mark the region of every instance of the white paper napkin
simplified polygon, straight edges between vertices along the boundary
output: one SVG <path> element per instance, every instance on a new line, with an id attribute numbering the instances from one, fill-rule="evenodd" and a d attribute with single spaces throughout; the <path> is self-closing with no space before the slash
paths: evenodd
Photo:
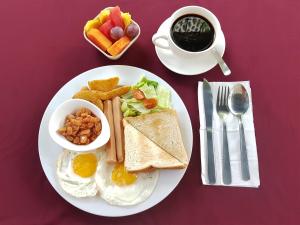
<path id="1" fill-rule="evenodd" d="M 249 81 L 243 81 L 241 82 L 209 82 L 212 90 L 213 100 L 213 138 L 214 156 L 216 177 L 216 181 L 215 185 L 225 185 L 222 181 L 222 121 L 216 111 L 216 103 L 218 87 L 221 85 L 226 85 L 230 88 L 234 86 L 234 84 L 239 83 L 244 85 L 249 95 L 250 101 L 249 109 L 242 117 L 244 128 L 248 159 L 249 163 L 250 177 L 250 181 L 243 181 L 241 171 L 240 148 L 240 140 L 238 120 L 233 114 L 229 113 L 226 119 L 228 143 L 231 167 L 232 183 L 225 186 L 255 187 L 259 187 L 260 184 L 257 151 L 256 145 L 255 130 L 253 120 L 252 100 L 250 84 Z M 205 116 L 203 98 L 203 82 L 198 82 L 198 102 L 200 118 L 200 131 L 201 153 L 201 158 L 202 170 L 201 175 L 203 184 L 208 185 L 207 164 L 207 154 L 205 134 L 206 130 L 205 123 Z"/>

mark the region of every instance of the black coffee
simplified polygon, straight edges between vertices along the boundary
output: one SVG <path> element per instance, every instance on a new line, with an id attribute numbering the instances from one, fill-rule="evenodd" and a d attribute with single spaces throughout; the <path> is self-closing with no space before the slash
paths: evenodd
<path id="1" fill-rule="evenodd" d="M 195 52 L 202 51 L 208 49 L 212 44 L 214 40 L 215 36 L 214 28 L 210 22 L 205 18 L 201 16 L 194 14 L 188 14 L 182 16 L 176 20 L 173 24 L 171 28 L 171 36 L 176 45 L 183 49 L 188 51 Z"/>

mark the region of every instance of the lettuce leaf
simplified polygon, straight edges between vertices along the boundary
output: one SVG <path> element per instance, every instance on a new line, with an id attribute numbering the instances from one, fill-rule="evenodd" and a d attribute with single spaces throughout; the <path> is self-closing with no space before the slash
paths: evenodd
<path id="1" fill-rule="evenodd" d="M 145 84 L 138 89 L 141 90 L 144 94 L 147 99 L 150 98 L 157 98 L 156 90 L 155 90 L 154 86 L 146 84 Z"/>
<path id="2" fill-rule="evenodd" d="M 164 108 L 170 108 L 171 106 L 171 95 L 170 91 L 161 85 L 158 85 L 157 89 L 156 89 L 158 104 L 159 107 Z"/>
<path id="3" fill-rule="evenodd" d="M 137 84 L 133 85 L 133 89 L 138 89 L 146 84 L 149 86 L 153 86 L 155 89 L 158 85 L 158 82 L 152 80 L 148 80 L 145 76 L 142 76 L 140 80 Z"/>

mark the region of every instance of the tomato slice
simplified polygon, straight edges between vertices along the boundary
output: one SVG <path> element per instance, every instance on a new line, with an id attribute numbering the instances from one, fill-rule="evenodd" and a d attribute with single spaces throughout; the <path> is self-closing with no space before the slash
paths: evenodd
<path id="1" fill-rule="evenodd" d="M 111 20 L 113 25 L 116 26 L 122 27 L 124 30 L 124 23 L 121 15 L 121 11 L 119 6 L 116 6 L 112 8 L 110 14 L 110 20 Z"/>
<path id="2" fill-rule="evenodd" d="M 134 89 L 136 90 L 132 90 L 132 94 L 135 99 L 139 100 L 143 100 L 145 97 L 144 93 L 140 90 L 138 89 Z"/>
<path id="3" fill-rule="evenodd" d="M 111 28 L 114 26 L 111 20 L 109 18 L 105 23 L 101 25 L 99 29 L 107 38 L 111 40 L 110 33 Z"/>
<path id="4" fill-rule="evenodd" d="M 150 99 L 145 99 L 144 98 L 143 103 L 145 107 L 145 108 L 150 109 L 154 108 L 155 106 L 156 108 L 157 103 L 157 99 L 153 98 L 148 98 Z"/>

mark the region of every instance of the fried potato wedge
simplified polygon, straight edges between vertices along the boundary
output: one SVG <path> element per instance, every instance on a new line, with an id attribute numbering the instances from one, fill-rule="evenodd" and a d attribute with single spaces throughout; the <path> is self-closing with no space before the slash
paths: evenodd
<path id="1" fill-rule="evenodd" d="M 97 93 L 99 97 L 103 100 L 108 100 L 113 98 L 117 96 L 120 96 L 127 93 L 130 89 L 132 87 L 128 86 L 123 86 L 116 88 L 110 91 L 104 92 L 99 92 Z"/>
<path id="2" fill-rule="evenodd" d="M 89 88 L 92 90 L 104 91 L 105 92 L 113 90 L 118 84 L 119 82 L 119 77 L 111 77 L 111 78 L 99 80 L 93 80 L 88 82 Z"/>
<path id="3" fill-rule="evenodd" d="M 73 97 L 75 99 L 81 99 L 86 100 L 94 104 L 103 111 L 103 103 L 99 95 L 100 93 L 100 92 L 92 90 L 80 90 L 80 91 L 76 93 Z"/>

